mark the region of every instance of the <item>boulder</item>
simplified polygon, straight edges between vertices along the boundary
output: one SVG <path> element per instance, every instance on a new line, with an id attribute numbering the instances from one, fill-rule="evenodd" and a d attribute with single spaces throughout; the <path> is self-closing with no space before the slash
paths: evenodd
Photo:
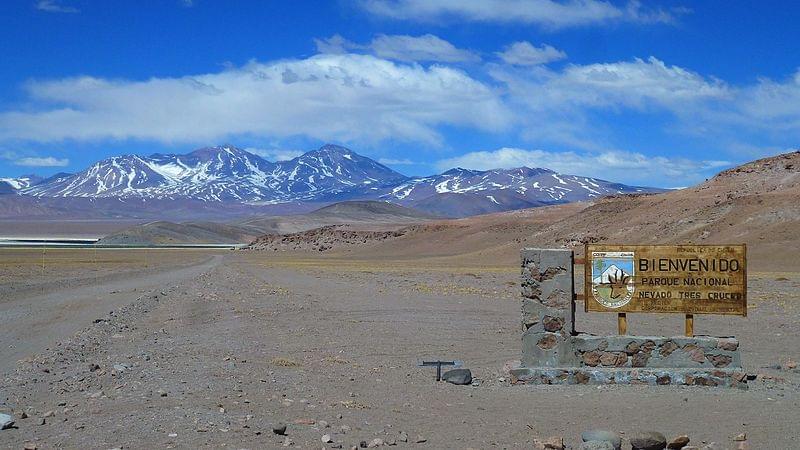
<path id="1" fill-rule="evenodd" d="M 472 383 L 472 377 L 470 369 L 459 369 L 453 369 L 446 372 L 441 376 L 443 380 L 453 384 L 460 385 L 467 385 Z"/>
<path id="2" fill-rule="evenodd" d="M 583 442 L 599 441 L 608 442 L 613 446 L 613 450 L 620 450 L 622 441 L 620 433 L 604 430 L 589 430 L 580 434 Z"/>
<path id="3" fill-rule="evenodd" d="M 565 448 L 564 441 L 562 437 L 558 436 L 547 437 L 549 438 L 539 439 L 534 439 L 534 450 L 564 450 Z"/>
<path id="4" fill-rule="evenodd" d="M 0 413 L 0 429 L 4 430 L 10 428 L 14 425 L 15 421 L 13 417 L 11 415 Z"/>
<path id="5" fill-rule="evenodd" d="M 273 426 L 272 430 L 274 434 L 280 435 L 284 435 L 286 434 L 287 426 L 285 423 L 278 423 L 274 425 Z"/>
<path id="6" fill-rule="evenodd" d="M 661 450 L 665 449 L 667 444 L 665 436 L 660 433 L 652 431 L 648 431 L 646 432 L 640 432 L 633 435 L 630 440 L 633 450 Z"/>
<path id="7" fill-rule="evenodd" d="M 667 448 L 671 450 L 678 450 L 682 449 L 687 446 L 690 441 L 689 435 L 681 435 L 674 438 L 668 443 Z"/>

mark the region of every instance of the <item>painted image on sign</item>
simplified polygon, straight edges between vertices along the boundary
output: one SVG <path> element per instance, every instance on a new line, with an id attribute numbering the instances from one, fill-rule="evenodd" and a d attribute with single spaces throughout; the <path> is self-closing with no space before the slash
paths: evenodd
<path id="1" fill-rule="evenodd" d="M 619 308 L 629 303 L 633 297 L 635 290 L 634 278 L 635 274 L 634 259 L 634 252 L 592 252 L 592 293 L 594 300 L 607 308 Z"/>

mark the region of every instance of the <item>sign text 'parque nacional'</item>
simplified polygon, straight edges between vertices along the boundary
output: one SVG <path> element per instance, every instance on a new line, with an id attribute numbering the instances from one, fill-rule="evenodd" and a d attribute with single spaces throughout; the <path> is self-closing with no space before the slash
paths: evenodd
<path id="1" fill-rule="evenodd" d="M 585 256 L 585 310 L 599 312 L 630 312 L 747 315 L 746 299 L 746 245 L 713 246 L 709 245 L 611 245 L 587 244 Z"/>

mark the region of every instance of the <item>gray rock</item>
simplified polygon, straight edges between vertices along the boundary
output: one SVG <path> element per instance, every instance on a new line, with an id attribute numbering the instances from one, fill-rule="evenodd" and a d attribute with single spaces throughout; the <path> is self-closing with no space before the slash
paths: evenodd
<path id="1" fill-rule="evenodd" d="M 660 433 L 652 431 L 648 431 L 646 432 L 640 432 L 631 437 L 630 440 L 633 450 L 662 450 L 666 448 L 667 442 L 665 436 Z"/>
<path id="2" fill-rule="evenodd" d="M 472 378 L 471 371 L 468 369 L 459 368 L 461 369 L 453 369 L 446 372 L 442 376 L 443 380 L 453 384 L 460 385 L 467 385 L 472 382 Z"/>
<path id="3" fill-rule="evenodd" d="M 585 441 L 580 444 L 579 450 L 619 450 L 619 448 L 615 448 L 611 442 L 605 441 Z"/>
<path id="4" fill-rule="evenodd" d="M 278 423 L 274 425 L 272 429 L 274 434 L 281 435 L 285 435 L 287 427 L 287 425 L 283 423 Z"/>
<path id="5" fill-rule="evenodd" d="M 0 429 L 4 430 L 10 428 L 14 425 L 15 421 L 13 417 L 11 415 L 5 414 L 0 413 Z"/>
<path id="6" fill-rule="evenodd" d="M 619 433 L 605 430 L 589 430 L 580 434 L 583 442 L 599 441 L 608 442 L 612 445 L 613 450 L 620 450 L 622 441 Z"/>

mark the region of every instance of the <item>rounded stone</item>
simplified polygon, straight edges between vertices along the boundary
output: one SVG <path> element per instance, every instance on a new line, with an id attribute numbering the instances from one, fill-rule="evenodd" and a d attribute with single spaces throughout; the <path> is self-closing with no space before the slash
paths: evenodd
<path id="1" fill-rule="evenodd" d="M 5 429 L 10 428 L 14 425 L 15 421 L 13 417 L 11 415 L 5 414 L 0 413 L 0 429 Z"/>
<path id="2" fill-rule="evenodd" d="M 580 434 L 583 442 L 599 441 L 611 443 L 613 450 L 620 450 L 622 441 L 620 433 L 606 430 L 588 430 Z"/>
<path id="3" fill-rule="evenodd" d="M 667 448 L 671 450 L 678 450 L 682 449 L 688 445 L 690 441 L 689 435 L 681 435 L 672 439 L 668 444 Z"/>
<path id="4" fill-rule="evenodd" d="M 666 448 L 667 442 L 665 436 L 660 433 L 652 431 L 648 431 L 646 432 L 640 432 L 635 434 L 630 440 L 633 450 L 662 450 Z"/>
<path id="5" fill-rule="evenodd" d="M 446 372 L 442 375 L 442 380 L 446 381 L 453 384 L 460 385 L 469 385 L 472 381 L 472 377 L 470 369 L 453 369 Z"/>
<path id="6" fill-rule="evenodd" d="M 619 450 L 619 447 L 614 447 L 612 443 L 607 441 L 586 441 L 581 443 L 579 450 Z"/>

